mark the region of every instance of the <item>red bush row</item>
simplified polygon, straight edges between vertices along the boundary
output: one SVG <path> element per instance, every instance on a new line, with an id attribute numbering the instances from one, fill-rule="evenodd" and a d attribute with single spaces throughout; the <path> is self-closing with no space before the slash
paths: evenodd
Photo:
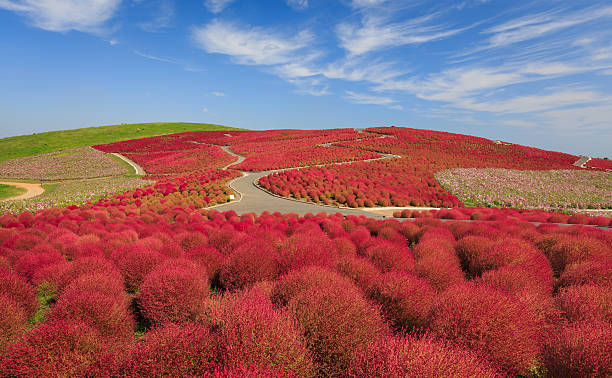
<path id="1" fill-rule="evenodd" d="M 316 147 L 294 150 L 285 146 L 281 152 L 250 154 L 242 163 L 231 166 L 231 168 L 249 171 L 260 171 L 289 168 L 328 164 L 378 158 L 380 155 L 376 153 L 345 148 L 335 147 Z"/>
<path id="2" fill-rule="evenodd" d="M 387 127 L 366 129 L 371 132 L 394 136 L 339 143 L 335 145 L 371 151 L 401 155 L 400 159 L 340 166 L 305 169 L 295 172 L 282 172 L 259 180 L 262 186 L 279 195 L 328 204 L 344 205 L 352 207 L 387 206 L 418 206 L 451 207 L 462 206 L 461 202 L 441 187 L 433 175 L 437 172 L 453 168 L 561 169 L 578 169 L 572 165 L 578 158 L 572 155 L 511 144 L 498 144 L 490 140 L 464 135 L 406 128 Z"/>
<path id="3" fill-rule="evenodd" d="M 357 376 L 460 375 L 470 371 L 487 376 L 510 374 L 528 375 L 535 370 L 553 376 L 610 375 L 612 364 L 609 357 L 610 328 L 610 294 L 612 237 L 609 231 L 579 226 L 536 225 L 512 220 L 481 222 L 446 222 L 429 218 L 401 222 L 395 219 L 382 221 L 352 216 L 263 214 L 259 216 L 171 207 L 160 213 L 144 208 L 129 214 L 111 206 L 58 209 L 0 217 L 0 299 L 0 375 L 44 375 L 51 370 L 66 375 L 163 375 L 172 371 L 182 375 L 248 374 Z M 39 323 L 28 332 L 26 326 L 38 308 L 37 291 L 49 312 L 38 314 Z M 141 341 L 134 332 L 146 332 Z"/>
<path id="4" fill-rule="evenodd" d="M 514 220 L 542 223 L 577 224 L 600 226 L 612 226 L 612 218 L 601 216 L 594 217 L 581 214 L 568 215 L 566 214 L 549 212 L 538 210 L 530 210 L 503 208 L 483 208 L 472 207 L 468 208 L 461 208 L 421 211 L 408 209 L 395 211 L 393 215 L 397 218 L 421 218 L 426 217 L 443 219 L 497 221 L 509 219 Z"/>
<path id="5" fill-rule="evenodd" d="M 596 158 L 589 160 L 586 164 L 587 167 L 597 168 L 607 170 L 612 170 L 612 160 L 607 159 L 603 159 Z"/>

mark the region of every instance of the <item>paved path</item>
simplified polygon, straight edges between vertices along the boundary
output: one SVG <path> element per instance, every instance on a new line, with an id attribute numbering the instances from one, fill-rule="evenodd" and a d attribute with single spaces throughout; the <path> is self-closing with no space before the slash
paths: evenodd
<path id="1" fill-rule="evenodd" d="M 582 168 L 586 168 L 585 164 L 592 159 L 590 158 L 592 157 L 584 156 L 580 156 L 580 159 L 573 163 L 573 165 Z"/>
<path id="2" fill-rule="evenodd" d="M 135 171 L 135 174 L 138 175 L 142 176 L 146 174 L 146 173 L 142 167 L 141 167 L 130 159 L 118 153 L 110 153 L 113 155 L 121 159 L 133 167 Z"/>
<path id="3" fill-rule="evenodd" d="M 14 197 L 6 198 L 0 201 L 19 200 L 23 200 L 32 198 L 40 195 L 44 193 L 44 189 L 42 187 L 40 183 L 30 183 L 8 182 L 0 181 L 0 184 L 9 185 L 25 189 L 26 191 L 25 193 Z"/>

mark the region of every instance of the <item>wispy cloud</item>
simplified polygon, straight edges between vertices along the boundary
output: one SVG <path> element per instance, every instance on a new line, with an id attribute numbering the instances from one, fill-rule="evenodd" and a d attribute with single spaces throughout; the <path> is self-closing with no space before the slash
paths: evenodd
<path id="1" fill-rule="evenodd" d="M 193 29 L 193 36 L 198 46 L 210 53 L 217 53 L 232 56 L 239 64 L 264 65 L 272 65 L 296 62 L 296 53 L 308 46 L 313 39 L 313 35 L 308 31 L 302 31 L 292 36 L 285 36 L 271 30 L 259 27 L 245 27 L 232 23 L 215 20 L 207 25 Z"/>
<path id="2" fill-rule="evenodd" d="M 397 22 L 391 22 L 385 17 L 374 15 L 365 15 L 359 24 L 353 23 L 342 23 L 337 26 L 336 31 L 341 47 L 345 49 L 349 54 L 354 56 L 393 47 L 414 44 L 412 45 L 421 44 L 449 37 L 460 32 L 465 29 L 457 28 L 446 28 L 442 26 L 432 24 L 432 20 L 436 18 L 436 13 L 430 15 Z"/>
<path id="3" fill-rule="evenodd" d="M 307 6 L 309 5 L 308 0 L 286 0 L 287 5 L 288 5 L 292 8 L 298 10 L 303 10 L 309 7 Z"/>
<path id="4" fill-rule="evenodd" d="M 132 51 L 137 55 L 147 59 L 176 65 L 181 66 L 184 70 L 192 72 L 200 72 L 204 70 L 200 67 L 191 65 L 179 60 L 170 58 L 161 57 L 149 54 L 136 50 Z"/>
<path id="5" fill-rule="evenodd" d="M 212 92 L 210 92 L 210 95 L 217 97 L 224 97 L 228 95 L 222 92 L 216 91 Z"/>
<path id="6" fill-rule="evenodd" d="M 46 30 L 58 32 L 66 32 L 72 30 L 95 33 L 99 33 L 103 31 L 104 24 L 111 19 L 121 4 L 122 0 L 0 0 L 0 8 L 19 13 L 27 17 L 34 26 Z"/>
<path id="7" fill-rule="evenodd" d="M 368 104 L 385 106 L 392 109 L 401 110 L 403 106 L 397 105 L 397 101 L 391 98 L 382 96 L 370 95 L 361 93 L 357 93 L 352 91 L 347 90 L 345 98 L 349 101 L 358 104 Z"/>
<path id="8" fill-rule="evenodd" d="M 206 0 L 204 4 L 205 4 L 206 8 L 212 13 L 216 14 L 220 13 L 227 7 L 236 0 Z"/>
<path id="9" fill-rule="evenodd" d="M 169 27 L 174 19 L 175 15 L 175 5 L 173 1 L 169 0 L 159 0 L 148 5 L 157 8 L 153 11 L 154 15 L 153 18 L 149 21 L 138 24 L 144 31 L 151 32 L 158 32 Z"/>
<path id="10" fill-rule="evenodd" d="M 497 48 L 541 37 L 565 29 L 599 19 L 612 17 L 612 6 L 601 7 L 600 5 L 575 12 L 565 12 L 561 9 L 523 16 L 488 29 L 483 32 L 491 35 L 485 48 Z"/>

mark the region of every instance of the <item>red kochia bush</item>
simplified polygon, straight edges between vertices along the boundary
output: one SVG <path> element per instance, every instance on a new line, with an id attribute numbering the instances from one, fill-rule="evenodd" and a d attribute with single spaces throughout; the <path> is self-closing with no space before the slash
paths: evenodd
<path id="1" fill-rule="evenodd" d="M 598 320 L 612 322 L 612 287 L 603 285 L 586 284 L 566 287 L 560 290 L 556 300 L 559 307 L 569 321 Z"/>
<path id="2" fill-rule="evenodd" d="M 460 262 L 455 253 L 453 246 L 454 242 L 446 239 L 431 239 L 430 231 L 421 238 L 415 248 L 415 254 L 417 258 L 415 265 L 415 270 L 416 274 L 427 279 L 437 290 L 443 290 L 450 286 L 461 283 L 465 278 L 460 266 Z M 452 234 L 447 237 L 452 238 Z"/>
<path id="3" fill-rule="evenodd" d="M 135 248 L 125 252 L 122 257 L 117 263 L 119 269 L 123 275 L 126 288 L 130 291 L 138 291 L 145 277 L 160 263 L 165 259 L 159 252 L 147 249 Z"/>
<path id="4" fill-rule="evenodd" d="M 283 312 L 274 308 L 267 294 L 259 288 L 252 288 L 245 291 L 233 294 L 229 294 L 220 301 L 218 311 L 213 317 L 213 321 L 220 334 L 221 355 L 226 365 L 249 364 L 260 367 L 273 367 L 288 373 L 293 372 L 296 376 L 303 377 L 314 376 L 314 368 L 311 356 L 306 346 L 306 341 L 294 319 Z"/>
<path id="5" fill-rule="evenodd" d="M 612 377 L 612 329 L 612 325 L 608 322 L 579 322 L 562 327 L 546 342 L 544 350 L 544 363 L 549 377 Z"/>
<path id="6" fill-rule="evenodd" d="M 0 376 L 23 377 L 40 377 L 49 375 L 71 377 L 81 377 L 87 375 L 92 365 L 104 350 L 104 344 L 98 333 L 85 324 L 63 321 L 43 324 L 35 328 L 18 341 L 10 346 L 0 357 Z"/>
<path id="7" fill-rule="evenodd" d="M 428 336 L 418 338 L 412 335 L 385 337 L 370 344 L 365 348 L 358 350 L 354 355 L 347 376 L 354 377 L 501 377 L 494 367 L 485 361 L 479 359 L 475 353 L 460 349 L 447 343 L 435 340 Z"/>
<path id="8" fill-rule="evenodd" d="M 587 237 L 563 235 L 564 234 L 553 234 L 542 239 L 537 245 L 542 249 L 549 259 L 556 275 L 560 274 L 565 268 L 569 264 L 595 259 L 604 259 L 608 258 L 612 252 L 611 248 L 607 246 L 601 241 Z"/>
<path id="9" fill-rule="evenodd" d="M 532 315 L 529 308 L 514 296 L 489 286 L 470 283 L 465 283 L 449 288 L 440 295 L 433 311 L 432 322 L 430 328 L 435 335 L 459 344 L 480 350 L 494 362 L 499 364 L 513 373 L 526 374 L 536 365 L 540 354 L 543 338 L 540 321 Z"/>
<path id="10" fill-rule="evenodd" d="M 267 240 L 257 239 L 252 239 L 241 245 L 234 251 L 220 268 L 219 280 L 225 289 L 232 290 L 239 289 L 243 287 L 259 281 L 275 279 L 278 274 L 279 267 L 277 262 L 279 257 L 278 249 Z"/>
<path id="11" fill-rule="evenodd" d="M 383 314 L 388 321 L 397 329 L 411 330 L 415 327 L 426 327 L 428 321 L 428 317 L 437 294 L 434 288 L 425 280 L 413 274 L 397 271 L 382 274 L 373 284 L 368 291 L 368 296 L 381 305 Z"/>
<path id="12" fill-rule="evenodd" d="M 26 317 L 29 318 L 34 315 L 39 306 L 34 287 L 26 282 L 20 277 L 6 269 L 0 268 L 0 296 L 4 296 L 12 300 L 14 303 L 22 308 Z"/>
<path id="13" fill-rule="evenodd" d="M 141 287 L 139 298 L 139 304 L 143 314 L 149 321 L 155 325 L 171 322 L 179 323 L 187 321 L 199 321 L 205 313 L 205 304 L 207 300 L 209 288 L 207 275 L 204 269 L 194 264 L 185 264 L 170 262 L 161 265 L 147 275 Z"/>
<path id="14" fill-rule="evenodd" d="M 295 316 L 302 328 L 307 339 L 309 348 L 314 354 L 314 359 L 318 369 L 317 376 L 339 376 L 345 373 L 346 369 L 349 365 L 351 355 L 355 349 L 362 347 L 387 333 L 387 329 L 378 311 L 368 302 L 354 285 L 342 287 L 331 285 L 321 282 L 321 286 L 314 286 L 295 295 L 288 304 L 288 310 Z"/>
<path id="15" fill-rule="evenodd" d="M 52 307 L 47 316 L 47 320 L 54 321 L 67 320 L 81 322 L 87 324 L 98 331 L 101 336 L 122 340 L 129 340 L 134 334 L 135 324 L 133 318 L 128 309 L 125 298 L 121 297 L 116 298 L 106 293 L 93 291 L 80 291 L 74 290 L 62 294 L 56 304 Z"/>
<path id="16" fill-rule="evenodd" d="M 411 252 L 407 247 L 398 245 L 383 239 L 377 239 L 377 241 L 374 245 L 367 249 L 366 254 L 377 267 L 383 272 L 388 272 L 394 270 L 398 270 L 406 272 L 414 272 L 414 259 Z"/>
<path id="17" fill-rule="evenodd" d="M 286 273 L 293 269 L 297 269 L 312 265 L 321 266 L 331 266 L 336 255 L 336 250 L 334 244 L 324 233 L 320 232 L 316 234 L 310 233 L 296 233 L 286 240 L 281 247 L 279 257 L 280 268 L 282 273 Z"/>
<path id="18" fill-rule="evenodd" d="M 335 270 L 344 276 L 351 279 L 358 287 L 365 291 L 368 289 L 381 274 L 380 270 L 373 265 L 368 259 L 357 256 L 349 255 L 350 256 L 345 256 L 336 262 L 335 266 Z"/>
<path id="19" fill-rule="evenodd" d="M 483 267 L 481 267 L 479 263 L 481 256 L 485 255 L 492 246 L 494 242 L 486 237 L 478 236 L 467 236 L 457 241 L 455 248 L 456 252 L 461 262 L 463 269 L 467 271 L 469 276 L 473 277 L 480 276 L 483 272 Z"/>
<path id="20" fill-rule="evenodd" d="M 313 287 L 321 285 L 337 287 L 340 290 L 353 287 L 353 285 L 349 279 L 327 269 L 319 267 L 308 267 L 300 270 L 293 271 L 282 277 L 274 283 L 271 294 L 271 298 L 274 303 L 278 305 L 285 306 L 296 295 Z"/>
<path id="21" fill-rule="evenodd" d="M 612 285 L 612 259 L 609 258 L 604 260 L 593 260 L 569 264 L 565 269 L 559 278 L 557 285 L 561 287 L 584 284 L 593 284 Z"/>
<path id="22" fill-rule="evenodd" d="M 167 323 L 163 327 L 155 329 L 146 333 L 143 341 L 135 345 L 127 355 L 124 361 L 119 361 L 118 365 L 114 370 L 112 375 L 137 377 L 154 376 L 158 377 L 165 376 L 203 376 L 209 374 L 214 366 L 217 358 L 218 339 L 208 326 L 199 324 L 189 323 L 178 325 Z"/>
<path id="23" fill-rule="evenodd" d="M 7 346 L 21 336 L 26 331 L 27 319 L 24 309 L 8 297 L 4 295 L 0 294 L 0 355 Z"/>

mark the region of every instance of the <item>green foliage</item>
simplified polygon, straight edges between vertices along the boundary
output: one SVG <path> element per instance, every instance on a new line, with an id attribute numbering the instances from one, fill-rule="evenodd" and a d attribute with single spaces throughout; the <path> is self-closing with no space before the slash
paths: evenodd
<path id="1" fill-rule="evenodd" d="M 0 161 L 21 157 L 30 156 L 68 149 L 127 140 L 181 132 L 221 130 L 237 130 L 234 128 L 212 124 L 192 123 L 143 123 L 141 124 L 126 124 L 48 132 L 37 134 L 18 136 L 0 139 Z"/>
<path id="2" fill-rule="evenodd" d="M 26 190 L 22 188 L 15 187 L 15 186 L 0 184 L 0 200 L 17 196 L 26 192 Z"/>

